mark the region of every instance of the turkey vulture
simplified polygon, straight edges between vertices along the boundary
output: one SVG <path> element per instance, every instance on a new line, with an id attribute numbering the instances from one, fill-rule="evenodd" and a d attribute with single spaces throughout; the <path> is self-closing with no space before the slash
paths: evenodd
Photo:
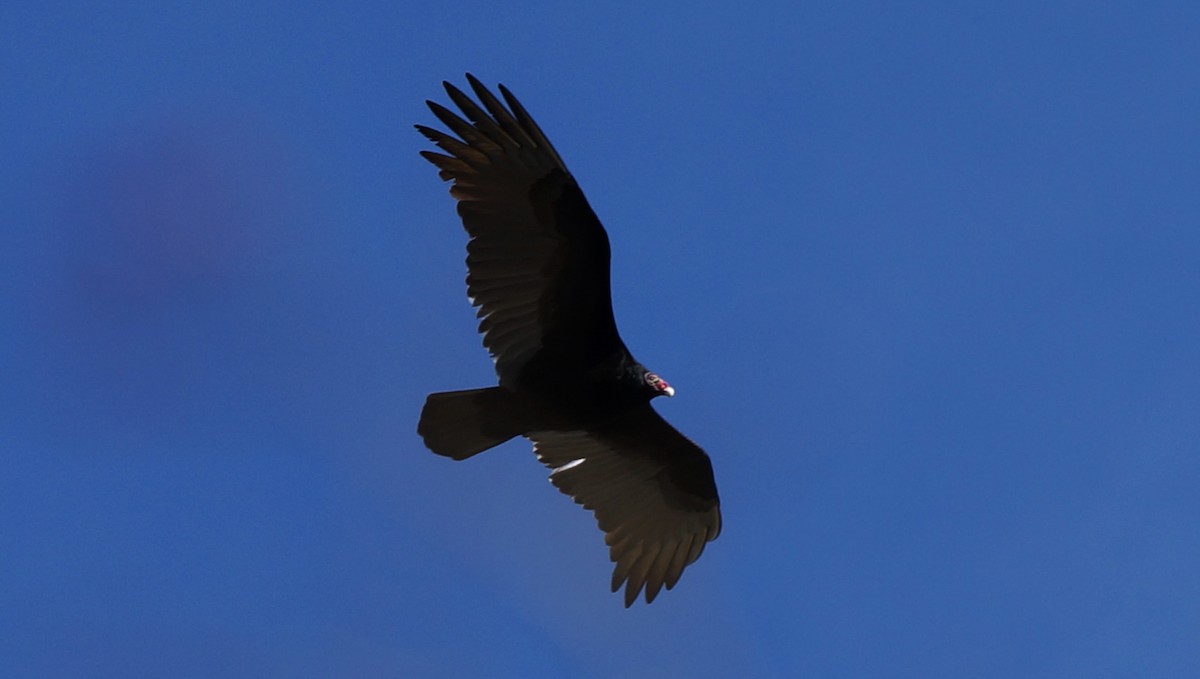
<path id="1" fill-rule="evenodd" d="M 417 430 L 432 452 L 460 461 L 521 435 L 531 440 L 537 458 L 551 469 L 550 482 L 594 514 L 615 563 L 611 591 L 625 587 L 625 606 L 630 607 L 644 587 L 646 603 L 652 602 L 664 586 L 670 590 L 722 527 L 718 496 L 708 455 L 659 416 L 649 403 L 656 395 L 674 396 L 674 389 L 630 355 L 617 330 L 611 305 L 609 241 L 605 231 L 557 151 L 517 99 L 501 84 L 504 104 L 469 73 L 467 77 L 479 104 L 449 83 L 443 83 L 449 97 L 467 119 L 434 102 L 426 101 L 433 113 L 455 136 L 419 124 L 415 127 L 445 153 L 421 151 L 447 182 L 468 235 L 466 291 L 477 312 L 484 345 L 494 360 L 499 386 L 428 395 Z"/>

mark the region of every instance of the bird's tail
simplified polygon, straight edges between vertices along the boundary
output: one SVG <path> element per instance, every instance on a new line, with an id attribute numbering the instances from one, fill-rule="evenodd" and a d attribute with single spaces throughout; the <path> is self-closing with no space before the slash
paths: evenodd
<path id="1" fill-rule="evenodd" d="M 435 453 L 458 460 L 463 460 L 507 441 L 524 432 L 520 410 L 512 393 L 500 387 L 429 394 L 423 408 L 417 430 L 427 446 Z"/>

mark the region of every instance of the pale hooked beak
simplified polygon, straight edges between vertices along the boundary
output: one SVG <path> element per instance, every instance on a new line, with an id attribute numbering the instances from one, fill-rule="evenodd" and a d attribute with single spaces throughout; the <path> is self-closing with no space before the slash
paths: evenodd
<path id="1" fill-rule="evenodd" d="M 646 371 L 643 375 L 643 380 L 644 384 L 657 392 L 653 395 L 664 394 L 672 398 L 676 391 L 664 380 L 656 374 Z"/>

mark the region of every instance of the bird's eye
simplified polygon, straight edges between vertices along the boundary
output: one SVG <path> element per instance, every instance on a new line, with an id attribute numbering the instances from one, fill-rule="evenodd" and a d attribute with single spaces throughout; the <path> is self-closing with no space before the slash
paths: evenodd
<path id="1" fill-rule="evenodd" d="M 662 381 L 660 377 L 653 373 L 646 373 L 644 377 L 645 382 L 650 385 L 656 385 Z"/>

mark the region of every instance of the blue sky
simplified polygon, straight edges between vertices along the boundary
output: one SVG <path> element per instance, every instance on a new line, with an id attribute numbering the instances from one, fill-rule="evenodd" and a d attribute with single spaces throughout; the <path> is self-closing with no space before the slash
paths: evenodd
<path id="1" fill-rule="evenodd" d="M 1200 100 L 1200 9 L 1193 3 L 838 3 L 541 5 L 525 3 L 214 3 L 194 6 L 15 3 L 0 10 L 0 318 L 0 463 L 0 676 L 422 676 L 1192 677 L 1200 673 Z M 611 233 L 616 318 L 632 351 L 679 390 L 659 411 L 711 453 L 723 502 L 725 531 L 671 593 L 627 611 L 607 589 L 610 565 L 592 518 L 554 490 L 522 441 L 459 465 L 425 452 L 414 428 L 425 393 L 494 382 L 463 290 L 465 234 L 411 124 L 435 122 L 422 103 L 467 71 L 510 87 L 548 132 Z"/>

